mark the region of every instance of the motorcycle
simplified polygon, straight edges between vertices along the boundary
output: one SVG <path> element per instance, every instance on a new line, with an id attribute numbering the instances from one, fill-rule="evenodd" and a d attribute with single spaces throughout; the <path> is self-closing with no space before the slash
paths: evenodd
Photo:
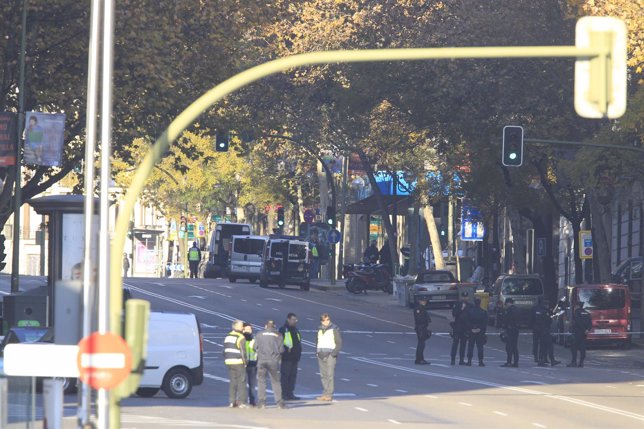
<path id="1" fill-rule="evenodd" d="M 348 291 L 355 294 L 365 293 L 369 290 L 381 290 L 386 293 L 393 293 L 393 286 L 391 273 L 386 265 L 380 264 L 344 264 L 343 269 L 343 276 L 345 279 L 345 285 Z"/>

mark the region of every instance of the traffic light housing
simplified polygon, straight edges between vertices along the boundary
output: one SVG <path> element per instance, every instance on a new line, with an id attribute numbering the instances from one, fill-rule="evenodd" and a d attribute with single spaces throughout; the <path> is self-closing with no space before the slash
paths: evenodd
<path id="1" fill-rule="evenodd" d="M 518 167 L 522 165 L 523 161 L 523 147 L 524 143 L 523 139 L 524 133 L 522 126 L 505 126 L 503 129 L 502 158 L 502 165 L 509 167 Z"/>
<path id="2" fill-rule="evenodd" d="M 228 131 L 218 131 L 216 134 L 216 141 L 215 150 L 218 152 L 227 152 L 229 148 L 229 144 L 230 136 Z"/>
<path id="3" fill-rule="evenodd" d="M 333 206 L 327 206 L 326 215 L 326 223 L 332 226 L 335 226 L 336 222 L 335 217 L 335 210 Z"/>
<path id="4" fill-rule="evenodd" d="M 277 224 L 280 229 L 283 228 L 283 227 L 285 223 L 285 216 L 284 207 L 281 207 L 281 206 L 277 208 Z"/>
<path id="5" fill-rule="evenodd" d="M 5 241 L 6 239 L 4 235 L 0 235 L 0 271 L 4 269 L 6 265 L 5 259 L 7 255 L 6 256 Z"/>

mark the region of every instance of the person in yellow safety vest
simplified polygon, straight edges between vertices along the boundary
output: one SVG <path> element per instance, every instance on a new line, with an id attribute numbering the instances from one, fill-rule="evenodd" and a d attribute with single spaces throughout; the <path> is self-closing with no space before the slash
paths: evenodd
<path id="1" fill-rule="evenodd" d="M 323 401 L 332 401 L 334 390 L 334 375 L 337 358 L 342 346 L 342 340 L 339 328 L 331 322 L 330 316 L 326 313 L 321 315 L 321 324 L 318 330 L 317 337 L 317 355 L 320 371 L 320 375 L 323 388 L 323 394 L 316 399 Z"/>
<path id="2" fill-rule="evenodd" d="M 252 327 L 249 323 L 243 323 L 243 334 L 246 340 L 245 345 L 247 359 L 246 368 L 246 372 L 248 387 L 249 404 L 252 406 L 256 405 L 257 368 L 257 352 L 253 349 L 255 341 L 253 336 Z"/>
<path id="3" fill-rule="evenodd" d="M 317 232 L 312 232 L 311 235 L 310 250 L 311 254 L 311 258 L 309 275 L 310 279 L 317 279 L 320 267 L 320 258 L 318 246 L 319 244 L 318 236 Z"/>
<path id="4" fill-rule="evenodd" d="M 279 331 L 284 337 L 284 351 L 282 355 L 281 367 L 280 371 L 281 375 L 281 383 L 284 400 L 299 400 L 300 398 L 294 395 L 294 391 L 298 368 L 298 364 L 300 360 L 302 351 L 301 340 L 301 336 L 297 326 L 298 319 L 294 313 L 288 313 L 285 324 L 281 327 Z"/>
<path id="5" fill-rule="evenodd" d="M 190 278 L 198 278 L 198 274 L 199 264 L 201 260 L 201 252 L 198 246 L 196 240 L 188 251 L 188 260 L 190 272 Z"/>
<path id="6" fill-rule="evenodd" d="M 247 404 L 248 396 L 246 374 L 245 368 L 247 360 L 245 344 L 246 340 L 243 334 L 243 322 L 240 320 L 235 320 L 232 324 L 232 331 L 224 338 L 224 362 L 228 370 L 230 380 L 229 389 L 229 407 L 247 408 Z"/>

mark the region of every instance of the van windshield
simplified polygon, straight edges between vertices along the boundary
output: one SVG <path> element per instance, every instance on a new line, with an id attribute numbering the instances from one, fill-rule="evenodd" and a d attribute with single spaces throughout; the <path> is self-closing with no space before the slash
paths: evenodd
<path id="1" fill-rule="evenodd" d="M 235 239 L 233 248 L 233 252 L 237 253 L 248 254 L 263 255 L 264 245 L 264 241 L 257 239 Z"/>
<path id="2" fill-rule="evenodd" d="M 596 310 L 619 309 L 624 308 L 625 304 L 625 290 L 620 288 L 619 289 L 609 288 L 578 288 L 578 300 L 584 303 L 584 307 L 588 310 Z"/>
<path id="3" fill-rule="evenodd" d="M 503 291 L 504 295 L 543 295 L 543 290 L 542 285 L 540 280 L 536 278 L 509 278 L 504 281 L 503 286 Z"/>

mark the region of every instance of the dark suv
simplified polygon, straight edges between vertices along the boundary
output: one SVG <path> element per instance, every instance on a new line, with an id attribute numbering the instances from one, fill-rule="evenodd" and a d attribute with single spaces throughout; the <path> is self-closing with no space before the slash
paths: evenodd
<path id="1" fill-rule="evenodd" d="M 502 274 L 497 279 L 491 289 L 488 309 L 489 319 L 494 322 L 498 328 L 500 325 L 500 316 L 503 310 L 503 304 L 507 298 L 513 298 L 514 304 L 517 309 L 519 323 L 523 325 L 528 325 L 530 320 L 531 309 L 537 302 L 539 298 L 544 296 L 544 290 L 540 275 L 518 275 Z"/>

